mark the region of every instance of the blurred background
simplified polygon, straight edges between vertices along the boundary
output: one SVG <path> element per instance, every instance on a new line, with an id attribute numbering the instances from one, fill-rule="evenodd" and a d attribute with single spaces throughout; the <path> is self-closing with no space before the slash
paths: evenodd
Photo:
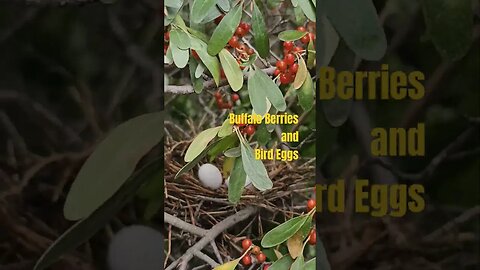
<path id="1" fill-rule="evenodd" d="M 401 218 L 373 218 L 368 215 L 353 213 L 353 196 L 347 196 L 347 209 L 345 214 L 317 214 L 317 227 L 333 269 L 480 269 L 479 254 L 479 202 L 480 158 L 479 129 L 480 91 L 479 87 L 480 57 L 479 36 L 480 32 L 479 17 L 480 12 L 477 1 L 413 1 L 392 0 L 388 1 L 374 1 L 388 39 L 388 47 L 386 56 L 379 62 L 360 61 L 358 70 L 378 70 L 383 63 L 389 64 L 390 71 L 401 70 L 407 73 L 418 69 L 425 74 L 426 96 L 420 100 L 384 101 L 380 100 L 353 102 L 347 122 L 339 128 L 331 128 L 321 112 L 317 128 L 322 138 L 317 141 L 317 182 L 330 183 L 338 179 L 345 179 L 351 188 L 356 179 L 369 179 L 374 183 L 424 184 L 425 188 L 426 209 L 421 213 L 409 214 Z M 398 127 L 414 127 L 421 122 L 425 123 L 426 157 L 393 157 L 378 159 L 370 155 L 370 132 L 373 127 L 393 128 Z"/>
<path id="2" fill-rule="evenodd" d="M 163 76 L 160 70 L 162 59 L 162 3 L 158 1 L 121 1 L 111 5 L 95 1 L 0 1 L 0 270 L 33 269 L 33 264 L 52 242 L 72 224 L 63 218 L 62 212 L 65 195 L 79 168 L 94 146 L 112 128 L 128 119 L 147 112 L 157 111 L 163 108 L 162 92 Z M 102 267 L 109 233 L 103 230 L 89 243 L 50 269 L 96 269 L 92 263 L 98 260 L 96 267 Z M 135 210 L 131 209 L 113 225 L 113 231 L 118 229 L 115 224 L 128 224 L 135 221 Z"/>

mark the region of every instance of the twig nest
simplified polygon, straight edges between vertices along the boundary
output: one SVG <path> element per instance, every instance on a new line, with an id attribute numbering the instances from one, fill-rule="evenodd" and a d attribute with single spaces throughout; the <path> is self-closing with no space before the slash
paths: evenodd
<path id="1" fill-rule="evenodd" d="M 163 238 L 161 233 L 149 227 L 138 225 L 122 228 L 113 238 L 110 243 L 108 253 L 108 263 L 111 270 L 154 270 L 163 269 L 163 263 L 161 254 L 163 253 Z"/>
<path id="2" fill-rule="evenodd" d="M 222 179 L 223 179 L 220 171 L 217 167 L 209 163 L 208 163 L 201 165 L 199 169 L 198 174 L 199 179 L 203 186 L 204 186 L 211 189 L 217 189 L 221 187 L 222 183 Z"/>

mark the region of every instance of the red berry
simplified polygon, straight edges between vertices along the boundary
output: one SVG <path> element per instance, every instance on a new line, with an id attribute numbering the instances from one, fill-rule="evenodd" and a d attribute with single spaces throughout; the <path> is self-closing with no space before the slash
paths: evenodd
<path id="1" fill-rule="evenodd" d="M 308 34 L 311 41 L 315 41 L 316 37 L 317 36 L 313 33 L 311 32 Z"/>
<path id="2" fill-rule="evenodd" d="M 262 263 L 266 261 L 266 256 L 265 254 L 260 252 L 257 256 L 256 255 L 257 261 L 258 263 Z"/>
<path id="3" fill-rule="evenodd" d="M 302 48 L 298 46 L 296 46 L 293 50 L 293 52 L 297 53 L 301 53 L 299 52 L 303 51 L 303 48 Z"/>
<path id="4" fill-rule="evenodd" d="M 297 26 L 297 31 L 304 32 L 306 32 L 306 28 L 303 26 L 299 26 L 298 28 Z"/>
<path id="5" fill-rule="evenodd" d="M 312 199 L 309 199 L 307 202 L 307 210 L 310 211 L 316 207 L 316 200 Z"/>
<path id="6" fill-rule="evenodd" d="M 313 229 L 310 231 L 308 243 L 311 245 L 315 245 L 317 241 L 317 238 L 316 231 L 317 230 Z"/>
<path id="7" fill-rule="evenodd" d="M 293 54 L 289 53 L 290 54 L 286 54 L 284 58 L 284 62 L 285 61 L 287 65 L 291 65 L 295 63 L 296 58 Z"/>
<path id="8" fill-rule="evenodd" d="M 198 53 L 194 50 L 192 48 L 191 52 L 193 57 L 198 60 L 199 58 L 199 57 Z"/>
<path id="9" fill-rule="evenodd" d="M 280 80 L 281 84 L 289 84 L 290 82 L 290 76 L 287 74 L 286 73 L 282 73 L 281 75 L 280 73 Z"/>
<path id="10" fill-rule="evenodd" d="M 284 62 L 286 61 L 280 60 L 276 62 L 276 66 L 278 70 L 279 69 L 281 71 L 285 71 L 287 68 L 287 64 Z"/>
<path id="11" fill-rule="evenodd" d="M 222 93 L 219 91 L 218 91 L 214 93 L 214 96 L 217 100 L 222 99 Z"/>
<path id="12" fill-rule="evenodd" d="M 169 41 L 170 39 L 170 32 L 165 32 L 164 35 L 164 39 L 165 41 Z"/>
<path id="13" fill-rule="evenodd" d="M 286 72 L 286 74 L 288 78 L 288 83 L 292 83 L 293 82 L 295 78 L 295 74 L 294 74 L 290 72 Z"/>
<path id="14" fill-rule="evenodd" d="M 296 74 L 298 70 L 299 66 L 297 63 L 295 63 L 291 65 L 289 69 L 289 72 L 292 74 Z"/>
<path id="15" fill-rule="evenodd" d="M 254 54 L 254 50 L 252 48 L 248 48 L 247 50 L 247 54 L 249 55 L 253 55 Z"/>
<path id="16" fill-rule="evenodd" d="M 280 76 L 281 71 L 277 68 L 278 69 L 275 69 L 274 73 L 273 73 L 276 78 L 279 74 Z"/>
<path id="17" fill-rule="evenodd" d="M 290 41 L 285 41 L 283 44 L 284 49 L 288 51 L 291 51 L 292 50 L 294 46 L 294 42 Z"/>
<path id="18" fill-rule="evenodd" d="M 234 102 L 238 101 L 240 98 L 241 97 L 237 94 L 235 93 L 231 95 L 231 100 Z"/>
<path id="19" fill-rule="evenodd" d="M 245 36 L 246 33 L 245 30 L 241 27 L 240 26 L 236 28 L 235 35 L 239 36 L 237 37 L 241 37 Z"/>
<path id="20" fill-rule="evenodd" d="M 239 44 L 239 38 L 236 36 L 231 36 L 233 37 L 229 40 L 228 44 L 233 48 L 237 48 Z"/>
<path id="21" fill-rule="evenodd" d="M 229 103 L 224 103 L 223 108 L 226 109 L 231 109 L 233 106 L 231 102 L 227 102 Z"/>
<path id="22" fill-rule="evenodd" d="M 263 266 L 263 270 L 268 270 L 270 266 L 270 264 L 267 264 Z"/>
<path id="23" fill-rule="evenodd" d="M 223 100 L 221 99 L 217 99 L 216 102 L 219 109 L 223 109 L 225 105 L 224 104 Z"/>
<path id="24" fill-rule="evenodd" d="M 247 125 L 249 126 L 245 127 L 245 130 L 244 130 L 246 134 L 250 136 L 254 134 L 255 132 L 255 127 L 252 125 Z"/>
<path id="25" fill-rule="evenodd" d="M 223 18 L 224 16 L 225 15 L 221 15 L 219 16 L 216 18 L 215 18 L 214 22 L 216 23 L 214 24 L 219 24 Z"/>
<path id="26" fill-rule="evenodd" d="M 251 27 L 250 24 L 249 24 L 245 22 L 241 22 L 239 26 L 244 29 L 245 33 L 248 33 Z"/>
<path id="27" fill-rule="evenodd" d="M 238 43 L 240 44 L 237 46 L 238 51 L 243 52 L 245 52 L 247 49 L 246 45 L 242 43 Z"/>
<path id="28" fill-rule="evenodd" d="M 242 258 L 242 264 L 245 266 L 251 265 L 252 261 L 251 256 L 248 254 L 246 255 Z"/>
<path id="29" fill-rule="evenodd" d="M 252 244 L 252 241 L 249 239 L 247 238 L 243 240 L 242 243 L 242 247 L 245 252 Z"/>
<path id="30" fill-rule="evenodd" d="M 300 39 L 302 43 L 307 44 L 310 42 L 310 37 L 308 34 L 304 36 Z"/>
<path id="31" fill-rule="evenodd" d="M 252 249 L 251 253 L 252 251 L 252 255 L 253 254 L 257 255 L 260 254 L 261 250 L 260 251 L 260 247 L 256 246 L 255 245 Z"/>

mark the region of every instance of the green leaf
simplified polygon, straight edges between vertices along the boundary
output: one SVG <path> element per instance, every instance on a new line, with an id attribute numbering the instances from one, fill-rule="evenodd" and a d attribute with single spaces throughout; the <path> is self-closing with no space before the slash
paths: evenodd
<path id="1" fill-rule="evenodd" d="M 169 48 L 171 48 L 171 51 L 173 59 L 174 64 L 179 68 L 185 68 L 188 63 L 190 57 L 189 50 L 185 50 L 181 49 L 175 44 L 171 41 L 170 44 Z"/>
<path id="2" fill-rule="evenodd" d="M 255 133 L 254 137 L 257 142 L 261 145 L 265 145 L 270 141 L 271 137 L 271 135 L 266 126 L 265 123 L 263 123 L 259 125 L 256 130 Z"/>
<path id="3" fill-rule="evenodd" d="M 242 159 L 237 158 L 235 161 L 235 164 L 231 175 L 230 176 L 229 184 L 228 189 L 228 197 L 230 202 L 235 204 L 239 202 L 245 185 L 246 179 L 246 175 L 245 171 L 243 167 Z"/>
<path id="4" fill-rule="evenodd" d="M 337 49 L 339 42 L 340 38 L 328 19 L 324 14 L 317 23 L 318 33 L 316 40 L 317 44 L 317 48 L 316 52 L 318 55 L 319 63 L 316 64 L 319 66 L 328 66 Z"/>
<path id="5" fill-rule="evenodd" d="M 233 133 L 233 125 L 231 124 L 230 123 L 229 119 L 227 118 L 223 123 L 218 133 L 218 136 L 222 138 L 223 137 L 225 137 Z"/>
<path id="6" fill-rule="evenodd" d="M 241 148 L 239 147 L 235 147 L 233 148 L 229 149 L 223 153 L 227 157 L 240 157 L 241 155 Z"/>
<path id="7" fill-rule="evenodd" d="M 196 73 L 200 66 L 203 66 L 200 64 L 192 57 L 189 61 L 189 68 L 190 76 L 194 90 L 197 93 L 201 93 L 203 90 L 203 82 L 204 82 L 203 78 L 199 77 L 196 76 Z"/>
<path id="8" fill-rule="evenodd" d="M 303 254 L 300 254 L 296 259 L 292 265 L 290 269 L 291 270 L 304 270 L 304 258 Z"/>
<path id="9" fill-rule="evenodd" d="M 165 0 L 164 3 L 165 6 L 168 7 L 174 8 L 176 9 L 180 9 L 182 7 L 183 3 L 183 1 L 181 0 Z"/>
<path id="10" fill-rule="evenodd" d="M 313 106 L 315 98 L 315 94 L 313 81 L 311 77 L 310 73 L 307 72 L 307 75 L 305 81 L 301 87 L 301 88 L 297 90 L 298 100 L 299 104 L 302 108 L 305 111 L 309 111 Z"/>
<path id="11" fill-rule="evenodd" d="M 289 270 L 293 262 L 293 259 L 288 255 L 286 255 L 284 256 L 272 264 L 268 269 L 271 270 Z"/>
<path id="12" fill-rule="evenodd" d="M 220 77 L 220 63 L 217 57 L 212 56 L 208 54 L 206 50 L 207 46 L 206 43 L 199 38 L 195 36 L 195 37 L 191 36 L 191 42 L 192 48 L 196 51 L 199 56 L 199 57 L 203 63 L 210 72 L 212 75 L 217 86 L 219 85 Z"/>
<path id="13" fill-rule="evenodd" d="M 135 169 L 139 160 L 161 141 L 163 130 L 163 113 L 159 112 L 142 115 L 132 119 L 118 126 L 100 143 L 81 168 L 68 193 L 64 207 L 64 215 L 67 220 L 78 220 L 89 216 L 115 193 L 125 182 Z"/>
<path id="14" fill-rule="evenodd" d="M 306 239 L 306 238 L 310 232 L 312 228 L 312 222 L 313 216 L 311 215 L 309 215 L 308 218 L 302 226 L 299 231 L 301 234 L 303 238 L 302 240 Z"/>
<path id="15" fill-rule="evenodd" d="M 151 180 L 159 177 L 163 177 L 163 157 L 162 160 L 158 159 L 151 162 L 129 178 L 123 186 L 110 198 L 100 207 L 89 216 L 77 222 L 57 239 L 44 253 L 39 259 L 33 269 L 36 270 L 42 270 L 47 268 L 60 258 L 64 254 L 68 253 L 86 241 L 107 224 L 133 197 L 139 188 L 145 183 Z"/>
<path id="16" fill-rule="evenodd" d="M 265 167 L 261 160 L 255 159 L 253 150 L 247 142 L 246 143 L 242 137 L 240 142 L 242 158 L 243 166 L 247 175 L 252 182 L 252 183 L 258 190 L 263 191 L 273 188 L 273 184 L 269 177 Z"/>
<path id="17" fill-rule="evenodd" d="M 255 89 L 259 89 L 256 91 L 265 91 L 265 95 L 273 106 L 279 111 L 286 111 L 286 103 L 282 93 L 279 88 L 267 74 L 260 69 L 256 69 L 254 75 Z"/>
<path id="18" fill-rule="evenodd" d="M 327 254 L 322 241 L 318 241 L 317 246 L 319 247 L 317 253 L 317 255 L 319 262 L 320 267 L 319 270 L 331 270 L 330 264 L 327 257 Z"/>
<path id="19" fill-rule="evenodd" d="M 305 62 L 303 58 L 304 57 L 299 57 L 298 62 L 299 67 L 293 83 L 293 86 L 295 90 L 299 89 L 303 84 L 304 83 L 308 73 L 309 73 Z"/>
<path id="20" fill-rule="evenodd" d="M 262 89 L 260 83 L 258 80 L 258 76 L 256 76 L 256 71 L 253 69 L 251 69 L 249 75 L 249 79 L 247 85 L 250 102 L 255 112 L 256 113 L 263 116 L 267 113 L 267 99 L 266 95 L 265 90 L 263 87 Z"/>
<path id="21" fill-rule="evenodd" d="M 232 89 L 232 90 L 237 91 L 241 89 L 243 85 L 243 73 L 241 70 L 237 61 L 231 54 L 227 49 L 222 49 L 219 54 L 219 56 L 220 62 L 224 70 L 225 75 Z"/>
<path id="22" fill-rule="evenodd" d="M 316 270 L 316 258 L 314 258 L 306 262 L 304 266 L 304 270 Z M 318 269 L 321 270 L 326 270 L 324 269 Z"/>
<path id="23" fill-rule="evenodd" d="M 211 161 L 213 161 L 217 155 L 230 148 L 235 146 L 237 144 L 238 140 L 237 136 L 233 134 L 231 135 L 226 137 L 220 140 L 212 149 L 208 151 L 209 159 Z"/>
<path id="24" fill-rule="evenodd" d="M 175 176 L 174 179 L 176 179 L 182 175 L 190 170 L 201 161 L 210 150 L 218 144 L 221 140 L 219 140 L 214 142 L 205 148 L 195 159 L 188 163 L 179 170 Z"/>
<path id="25" fill-rule="evenodd" d="M 270 48 L 267 28 L 265 22 L 264 18 L 262 13 L 255 2 L 256 1 L 252 1 L 253 4 L 252 21 L 253 38 L 254 38 L 255 47 L 260 56 L 263 58 L 267 57 L 269 54 Z"/>
<path id="26" fill-rule="evenodd" d="M 299 0 L 291 0 L 292 6 L 294 7 L 298 7 L 299 3 Z"/>
<path id="27" fill-rule="evenodd" d="M 217 135 L 217 134 L 221 127 L 215 127 L 203 131 L 197 135 L 190 145 L 186 152 L 184 159 L 186 162 L 190 162 L 194 160 L 207 146 L 210 141 L 214 139 Z"/>
<path id="28" fill-rule="evenodd" d="M 308 33 L 295 30 L 287 30 L 280 33 L 279 32 L 278 38 L 283 41 L 295 41 L 300 39 Z"/>
<path id="29" fill-rule="evenodd" d="M 378 18 L 376 10 L 372 0 L 358 0 L 354 1 L 346 0 L 323 0 L 323 7 L 329 20 L 343 39 L 344 39 L 349 47 L 359 56 L 364 59 L 376 61 L 381 59 L 385 54 L 387 46 L 387 40 Z"/>
<path id="30" fill-rule="evenodd" d="M 219 8 L 225 12 L 228 12 L 229 11 L 231 7 L 230 5 L 230 1 L 228 0 L 218 0 L 217 5 Z"/>
<path id="31" fill-rule="evenodd" d="M 179 49 L 186 50 L 190 48 L 191 47 L 189 35 L 182 31 L 183 30 L 176 29 L 172 29 L 170 32 L 170 42 L 176 45 Z"/>
<path id="32" fill-rule="evenodd" d="M 201 23 L 203 19 L 207 16 L 209 11 L 214 7 L 217 1 L 215 0 L 194 0 L 191 9 L 191 18 L 192 22 L 196 24 Z"/>
<path id="33" fill-rule="evenodd" d="M 473 41 L 473 34 L 474 16 L 472 10 L 472 5 L 470 0 L 460 0 L 456 1 L 446 0 L 422 0 L 421 2 L 428 33 L 432 40 L 438 52 L 445 58 L 451 61 L 459 60 L 467 54 Z"/>
<path id="34" fill-rule="evenodd" d="M 313 41 L 311 40 L 308 45 L 307 50 L 307 67 L 308 69 L 312 69 L 315 67 L 316 57 L 316 53 Z"/>
<path id="35" fill-rule="evenodd" d="M 221 265 L 215 267 L 213 270 L 235 270 L 236 267 L 239 263 L 241 259 L 242 258 L 239 258 L 234 260 Z"/>
<path id="36" fill-rule="evenodd" d="M 311 2 L 310 0 L 298 0 L 298 4 L 307 18 L 312 21 L 315 22 L 316 20 L 315 8 Z"/>
<path id="37" fill-rule="evenodd" d="M 334 127 L 338 127 L 344 124 L 348 119 L 353 103 L 353 99 L 344 100 L 339 98 L 336 96 L 331 100 L 321 99 L 321 106 L 324 113 L 326 119 L 330 125 Z M 335 55 L 332 60 L 330 65 L 337 70 L 350 71 L 354 71 L 356 63 L 356 56 L 353 51 L 346 46 L 345 42 L 341 41 Z"/>
<path id="38" fill-rule="evenodd" d="M 276 227 L 267 233 L 263 238 L 260 244 L 265 248 L 273 247 L 278 245 L 286 241 L 302 228 L 303 224 L 308 220 L 309 216 L 307 215 L 303 215 L 291 219 L 287 221 Z"/>
<path id="39" fill-rule="evenodd" d="M 243 5 L 239 4 L 233 8 L 228 12 L 215 29 L 212 35 L 208 44 L 207 52 L 211 55 L 217 55 L 225 46 L 233 35 L 240 22 L 242 15 L 242 6 Z"/>

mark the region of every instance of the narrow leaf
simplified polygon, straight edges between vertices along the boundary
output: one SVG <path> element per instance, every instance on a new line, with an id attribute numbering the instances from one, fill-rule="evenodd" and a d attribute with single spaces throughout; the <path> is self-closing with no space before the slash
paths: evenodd
<path id="1" fill-rule="evenodd" d="M 241 149 L 243 166 L 247 175 L 252 181 L 252 183 L 258 190 L 263 191 L 273 188 L 273 184 L 269 177 L 265 167 L 261 160 L 255 159 L 253 151 L 249 144 L 243 141 L 244 140 L 242 137 L 241 144 Z"/>
<path id="2" fill-rule="evenodd" d="M 231 124 L 230 123 L 229 119 L 227 118 L 223 123 L 218 133 L 218 136 L 222 138 L 223 137 L 225 137 L 233 133 L 233 125 Z"/>
<path id="3" fill-rule="evenodd" d="M 387 41 L 372 0 L 358 0 L 354 1 L 346 0 L 323 0 L 323 7 L 328 18 L 337 31 L 343 38 L 351 49 L 362 58 L 375 61 L 381 59 L 385 54 L 387 46 Z"/>
<path id="4" fill-rule="evenodd" d="M 295 30 L 287 30 L 280 33 L 279 32 L 278 38 L 283 41 L 295 41 L 300 39 L 308 33 Z"/>
<path id="5" fill-rule="evenodd" d="M 210 10 L 215 6 L 216 2 L 216 0 L 194 0 L 191 9 L 191 18 L 192 22 L 197 24 L 202 22 L 202 21 L 207 15 Z"/>
<path id="6" fill-rule="evenodd" d="M 260 69 L 256 69 L 254 76 L 256 77 L 257 86 L 259 90 L 261 89 L 264 91 L 266 96 L 272 105 L 279 111 L 286 111 L 286 103 L 283 95 L 281 91 L 277 85 L 273 81 L 264 71 Z"/>
<path id="7" fill-rule="evenodd" d="M 301 106 L 304 111 L 309 111 L 313 106 L 315 99 L 315 92 L 314 87 L 315 87 L 312 79 L 310 73 L 307 72 L 307 76 L 302 86 L 297 92 L 299 105 Z"/>
<path id="8" fill-rule="evenodd" d="M 235 163 L 232 173 L 230 177 L 228 189 L 228 197 L 230 202 L 235 204 L 239 202 L 245 185 L 246 179 L 246 174 L 243 166 L 242 159 L 236 158 Z"/>
<path id="9" fill-rule="evenodd" d="M 113 216 L 125 206 L 133 197 L 137 191 L 143 184 L 156 178 L 161 178 L 163 175 L 163 161 L 158 159 L 151 162 L 129 178 L 123 186 L 109 199 L 99 208 L 89 216 L 77 222 L 57 239 L 45 252 L 39 259 L 33 269 L 36 270 L 42 270 L 47 268 L 60 258 L 64 254 L 68 253 L 86 241 L 107 224 Z"/>
<path id="10" fill-rule="evenodd" d="M 271 265 L 268 269 L 269 270 L 289 270 L 293 262 L 293 259 L 289 256 L 284 256 L 282 257 Z"/>
<path id="11" fill-rule="evenodd" d="M 225 46 L 233 35 L 240 22 L 242 15 L 242 6 L 243 5 L 239 4 L 233 8 L 228 12 L 215 29 L 212 35 L 208 44 L 207 52 L 211 55 L 217 55 Z"/>
<path id="12" fill-rule="evenodd" d="M 298 0 L 299 7 L 301 8 L 305 15 L 308 19 L 314 22 L 316 21 L 315 7 L 313 5 L 310 0 Z"/>
<path id="13" fill-rule="evenodd" d="M 240 261 L 241 260 L 239 257 L 238 259 L 231 261 L 216 267 L 212 270 L 234 270 Z"/>
<path id="14" fill-rule="evenodd" d="M 217 134 L 221 127 L 214 127 L 216 128 L 211 128 L 203 131 L 199 134 L 195 138 L 190 145 L 186 152 L 184 159 L 187 163 L 195 159 L 207 146 L 209 142 L 215 138 Z"/>
<path id="15" fill-rule="evenodd" d="M 293 83 L 293 86 L 295 90 L 299 89 L 303 84 L 304 83 L 306 78 L 307 78 L 307 73 L 309 73 L 305 62 L 303 58 L 304 57 L 299 57 L 298 63 L 299 67 Z"/>
<path id="16" fill-rule="evenodd" d="M 203 63 L 210 72 L 215 81 L 216 85 L 219 85 L 220 77 L 220 63 L 217 57 L 212 56 L 208 54 L 206 50 L 207 46 L 205 42 L 200 39 L 201 38 L 191 36 L 191 42 L 192 48 L 196 51 L 200 58 Z"/>
<path id="17" fill-rule="evenodd" d="M 255 2 L 256 1 L 252 1 L 253 5 L 252 20 L 252 24 L 253 36 L 255 44 L 255 47 L 258 52 L 260 56 L 264 58 L 268 56 L 270 48 L 267 28 L 265 22 L 263 15 Z"/>
<path id="18" fill-rule="evenodd" d="M 243 73 L 241 70 L 237 61 L 228 50 L 224 49 L 222 49 L 219 54 L 219 56 L 220 62 L 222 66 L 226 77 L 232 89 L 232 90 L 237 91 L 241 89 L 243 85 Z"/>
<path id="19" fill-rule="evenodd" d="M 267 107 L 267 99 L 265 91 L 260 84 L 258 77 L 255 70 L 251 69 L 250 73 L 249 74 L 249 79 L 247 84 L 248 88 L 248 91 L 250 102 L 256 114 L 262 115 L 262 116 L 266 114 L 268 110 Z"/>
<path id="20" fill-rule="evenodd" d="M 291 237 L 297 232 L 298 232 L 303 225 L 308 219 L 308 215 L 303 215 L 291 219 L 287 221 L 276 227 L 267 233 L 262 239 L 261 244 L 264 248 L 273 247 L 282 243 L 286 241 Z"/>
<path id="21" fill-rule="evenodd" d="M 298 256 L 292 265 L 290 269 L 291 270 L 304 270 L 304 257 L 302 253 L 300 256 Z"/>
<path id="22" fill-rule="evenodd" d="M 170 32 L 170 42 L 176 45 L 179 49 L 186 50 L 190 48 L 190 39 L 188 35 L 184 32 L 182 30 L 176 29 L 172 29 Z"/>
<path id="23" fill-rule="evenodd" d="M 134 118 L 116 127 L 97 147 L 81 168 L 68 193 L 64 207 L 64 215 L 67 220 L 77 220 L 85 218 L 91 214 L 114 194 L 125 182 L 132 173 L 140 159 L 162 140 L 163 128 L 163 113 L 151 113 Z"/>

